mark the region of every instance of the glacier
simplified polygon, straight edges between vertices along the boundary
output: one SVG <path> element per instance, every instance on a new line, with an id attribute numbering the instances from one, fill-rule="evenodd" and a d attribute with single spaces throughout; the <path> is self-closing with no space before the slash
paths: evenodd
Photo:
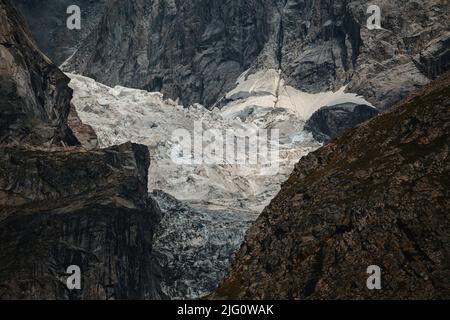
<path id="1" fill-rule="evenodd" d="M 251 74 L 245 71 L 237 81 L 236 86 L 210 109 L 198 104 L 186 107 L 173 100 L 165 99 L 161 93 L 116 86 L 112 88 L 80 75 L 66 74 L 72 79 L 69 85 L 74 91 L 72 101 L 82 121 L 93 127 L 98 136 L 100 147 L 106 147 L 129 141 L 146 145 L 150 148 L 151 161 L 148 185 L 164 214 L 155 237 L 155 258 L 161 267 L 162 289 L 167 296 L 174 299 L 195 299 L 212 292 L 226 274 L 236 252 L 243 241 L 246 230 L 279 191 L 283 182 L 288 178 L 299 159 L 321 146 L 304 127 L 305 123 L 313 113 L 322 107 L 347 102 L 371 105 L 358 95 L 344 92 L 345 87 L 337 91 L 312 94 L 299 91 L 285 83 L 278 70 L 270 69 Z M 194 133 L 195 125 L 200 123 L 203 130 L 278 130 L 279 141 L 276 160 L 277 174 L 264 174 L 260 164 L 239 164 L 216 161 L 211 154 L 206 162 L 179 165 L 173 161 L 173 153 L 178 146 L 173 134 L 176 129 Z"/>

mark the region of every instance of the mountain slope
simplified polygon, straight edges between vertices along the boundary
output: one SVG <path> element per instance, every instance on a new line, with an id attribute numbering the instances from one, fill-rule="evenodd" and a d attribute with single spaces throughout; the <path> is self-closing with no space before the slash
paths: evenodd
<path id="1" fill-rule="evenodd" d="M 230 274 L 212 297 L 217 298 L 296 299 L 423 299 L 450 298 L 450 202 L 450 164 L 449 160 L 450 124 L 450 75 L 448 73 L 405 102 L 367 123 L 350 131 L 329 144 L 301 159 L 288 181 L 282 186 L 282 190 L 265 210 L 248 233 Z M 382 290 L 367 290 L 367 268 L 373 264 L 382 269 Z"/>

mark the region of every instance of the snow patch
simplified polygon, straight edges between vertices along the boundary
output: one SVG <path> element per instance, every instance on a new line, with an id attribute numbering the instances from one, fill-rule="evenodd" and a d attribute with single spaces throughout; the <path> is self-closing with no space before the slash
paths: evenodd
<path id="1" fill-rule="evenodd" d="M 335 92 L 331 91 L 313 94 L 300 91 L 286 84 L 281 77 L 280 72 L 273 69 L 268 69 L 248 76 L 248 70 L 240 76 L 237 82 L 237 86 L 224 97 L 228 102 L 222 110 L 222 115 L 227 118 L 233 118 L 238 117 L 244 120 L 251 115 L 255 115 L 259 117 L 263 116 L 276 108 L 280 108 L 293 113 L 301 120 L 306 121 L 320 108 L 326 106 L 330 106 L 342 103 L 348 103 L 365 104 L 373 107 L 370 103 L 363 98 L 355 94 L 345 93 L 345 86 Z"/>

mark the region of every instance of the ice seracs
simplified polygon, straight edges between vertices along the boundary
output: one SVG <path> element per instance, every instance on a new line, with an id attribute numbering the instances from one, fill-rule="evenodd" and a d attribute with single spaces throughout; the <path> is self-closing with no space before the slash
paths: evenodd
<path id="1" fill-rule="evenodd" d="M 245 232 L 261 211 L 274 198 L 300 158 L 321 146 L 310 133 L 304 130 L 305 122 L 314 111 L 327 104 L 342 100 L 355 101 L 361 98 L 343 92 L 310 94 L 300 92 L 285 85 L 277 70 L 266 70 L 251 75 L 243 74 L 233 90 L 223 98 L 216 108 L 209 110 L 198 104 L 186 108 L 160 94 L 117 86 L 111 88 L 79 75 L 67 74 L 71 79 L 70 85 L 74 92 L 73 102 L 82 121 L 94 128 L 98 136 L 100 145 L 104 147 L 130 141 L 147 145 L 150 149 L 151 159 L 149 178 L 149 190 L 156 190 L 152 196 L 158 201 L 164 215 L 155 236 L 154 246 L 155 258 L 162 267 L 162 289 L 167 296 L 179 299 L 188 298 L 192 299 L 199 298 L 214 290 L 224 276 L 243 240 Z M 242 164 L 220 160 L 216 153 L 202 153 L 201 162 L 191 161 L 190 154 L 182 154 L 187 163 L 177 163 L 171 156 L 180 152 L 182 147 L 173 132 L 183 129 L 189 135 L 194 135 L 196 126 L 203 132 L 210 130 L 241 132 L 264 130 L 277 132 L 278 149 L 265 153 L 259 152 L 259 162 Z M 271 168 L 267 163 L 278 168 L 275 175 Z M 259 141 L 254 139 L 248 146 Z"/>
<path id="2" fill-rule="evenodd" d="M 178 199 L 188 201 L 196 207 L 207 207 L 208 209 L 247 210 L 258 213 L 269 202 L 279 189 L 280 185 L 291 172 L 294 164 L 303 156 L 320 146 L 309 133 L 303 132 L 304 120 L 289 109 L 275 107 L 275 96 L 270 96 L 270 90 L 275 90 L 275 83 L 271 88 L 261 89 L 268 78 L 274 83 L 279 80 L 270 76 L 278 76 L 278 72 L 269 70 L 265 73 L 263 78 L 258 74 L 238 85 L 236 91 L 228 96 L 238 98 L 220 109 L 208 110 L 198 104 L 185 108 L 170 100 L 165 100 L 161 94 L 121 87 L 110 88 L 86 77 L 70 74 L 71 80 L 70 85 L 74 91 L 73 101 L 81 119 L 96 130 L 101 146 L 108 146 L 128 141 L 138 142 L 149 146 L 151 150 L 151 160 L 149 188 L 163 190 Z M 182 129 L 194 134 L 194 127 L 200 125 L 204 131 L 213 130 L 242 132 L 278 129 L 280 140 L 278 155 L 272 159 L 278 170 L 276 175 L 266 175 L 263 168 L 257 164 L 247 165 L 216 161 L 210 157 L 203 163 L 185 164 L 181 165 L 174 162 L 171 157 L 178 144 L 173 138 L 175 131 Z M 255 112 L 242 116 L 249 108 L 249 100 Z M 265 108 L 264 112 L 257 111 Z"/>

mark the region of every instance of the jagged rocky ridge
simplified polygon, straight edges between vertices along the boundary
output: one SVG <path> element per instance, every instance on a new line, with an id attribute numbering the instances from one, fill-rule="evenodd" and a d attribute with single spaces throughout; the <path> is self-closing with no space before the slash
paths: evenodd
<path id="1" fill-rule="evenodd" d="M 414 96 L 384 114 L 349 132 L 300 160 L 288 181 L 282 186 L 282 190 L 264 211 L 250 230 L 229 275 L 211 298 L 246 299 L 450 299 L 450 216 L 449 146 L 450 138 L 450 72 Z M 370 290 L 366 287 L 367 267 L 377 264 L 382 270 L 382 290 Z"/>
<path id="2" fill-rule="evenodd" d="M 75 132 L 85 139 L 91 152 L 82 146 L 67 124 L 72 93 L 67 84 L 69 79 L 38 50 L 24 20 L 8 0 L 0 0 L 0 120 L 1 137 L 0 146 L 0 299 L 155 299 L 164 297 L 159 287 L 159 267 L 152 258 L 153 231 L 160 217 L 160 209 L 147 192 L 149 157 L 148 147 L 127 143 L 101 150 L 95 148 L 95 136 L 91 129 L 85 132 L 75 113 L 70 117 L 77 125 Z M 81 268 L 81 290 L 69 291 L 66 285 L 66 268 L 74 264 Z"/>

